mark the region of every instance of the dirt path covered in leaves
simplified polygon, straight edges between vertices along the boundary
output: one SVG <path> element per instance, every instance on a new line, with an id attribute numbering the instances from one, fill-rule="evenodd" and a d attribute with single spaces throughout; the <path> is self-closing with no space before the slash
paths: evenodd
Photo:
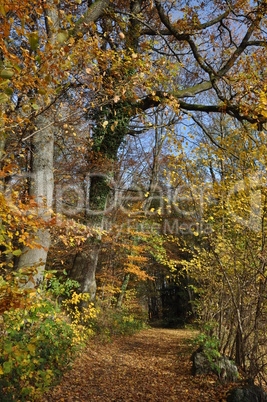
<path id="1" fill-rule="evenodd" d="M 142 402 L 149 401 L 156 401 L 165 402 L 169 401 L 186 402 L 195 402 L 214 401 L 218 402 L 225 397 L 226 388 L 218 382 L 216 377 L 192 376 L 190 372 L 191 364 L 189 360 L 192 349 L 187 341 L 195 335 L 189 330 L 149 329 L 128 337 L 117 339 L 112 343 L 103 344 L 94 341 L 75 362 L 72 371 L 67 372 L 61 383 L 44 398 L 43 402 L 54 402 L 58 401 L 75 402 L 89 402 L 94 401 L 109 402 L 138 401 Z"/>

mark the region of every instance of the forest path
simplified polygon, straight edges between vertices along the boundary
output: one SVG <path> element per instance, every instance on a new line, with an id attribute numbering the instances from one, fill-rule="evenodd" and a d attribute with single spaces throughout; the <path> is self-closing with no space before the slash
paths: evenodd
<path id="1" fill-rule="evenodd" d="M 217 381 L 216 377 L 192 376 L 190 372 L 191 366 L 190 357 L 192 349 L 187 340 L 191 339 L 197 334 L 191 331 L 181 329 L 148 329 L 131 336 L 117 339 L 113 343 L 104 344 L 93 341 L 75 362 L 72 371 L 67 372 L 60 384 L 56 387 L 42 401 L 53 402 L 59 401 L 70 402 L 89 402 L 93 401 L 110 402 L 141 402 L 150 401 L 166 402 L 170 401 L 185 402 L 206 402 L 219 402 L 226 391 L 225 387 Z"/>

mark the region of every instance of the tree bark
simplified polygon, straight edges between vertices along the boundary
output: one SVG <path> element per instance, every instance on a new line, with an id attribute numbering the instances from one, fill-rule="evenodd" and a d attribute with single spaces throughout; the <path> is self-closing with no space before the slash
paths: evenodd
<path id="1" fill-rule="evenodd" d="M 51 123 L 51 111 L 48 111 L 47 114 L 41 115 L 38 117 L 35 124 L 38 129 L 45 128 L 33 136 L 32 145 L 33 143 L 33 157 L 32 174 L 30 188 L 30 195 L 33 196 L 38 205 L 37 216 L 41 218 L 47 223 L 51 217 L 51 210 L 52 206 L 54 182 L 53 171 L 54 132 L 54 127 L 53 125 L 47 128 L 47 125 Z M 40 228 L 37 232 L 37 242 L 41 247 L 31 249 L 25 247 L 19 261 L 18 268 L 34 267 L 38 270 L 34 276 L 35 286 L 43 280 L 43 274 L 46 262 L 48 250 L 50 245 L 50 235 L 49 228 Z M 33 284 L 29 282 L 29 286 L 33 286 Z"/>
<path id="2" fill-rule="evenodd" d="M 2 118 L 2 109 L 0 106 L 0 163 L 2 166 L 2 161 L 1 163 L 5 150 L 5 135 L 4 124 Z M 1 179 L 0 184 L 0 192 L 3 192 L 3 182 Z"/>
<path id="3" fill-rule="evenodd" d="M 117 306 L 115 306 L 119 309 L 121 308 L 123 299 L 125 295 L 129 281 L 130 277 L 130 274 L 127 274 L 124 279 L 122 286 L 120 295 L 119 296 L 117 302 Z"/>
<path id="4" fill-rule="evenodd" d="M 71 273 L 71 277 L 78 281 L 81 285 L 81 291 L 84 293 L 90 293 L 91 300 L 95 300 L 96 292 L 96 282 L 95 275 L 98 262 L 98 258 L 101 245 L 100 240 L 95 240 L 90 244 L 86 244 L 86 248 L 81 252 L 78 252 L 75 257 L 73 264 L 73 267 Z"/>
<path id="5" fill-rule="evenodd" d="M 30 195 L 33 196 L 38 205 L 37 215 L 45 221 L 43 222 L 48 222 L 51 218 L 51 212 L 53 197 L 54 182 L 53 167 L 54 143 L 54 136 L 55 128 L 53 123 L 54 117 L 51 109 L 39 115 L 34 123 L 38 133 L 33 135 L 32 141 L 33 149 L 33 155 L 32 174 L 30 188 Z M 39 284 L 43 279 L 43 275 L 50 243 L 50 235 L 49 228 L 45 227 L 37 230 L 38 244 L 41 246 L 32 249 L 25 247 L 18 263 L 18 269 L 22 268 L 33 267 L 37 270 L 33 278 L 35 283 L 30 282 L 26 285 L 31 287 Z M 53 46 L 56 42 L 57 34 L 60 26 L 57 6 L 53 0 L 49 0 L 44 11 L 46 23 L 47 37 Z M 40 109 L 44 105 L 39 105 Z"/>
<path id="6" fill-rule="evenodd" d="M 74 279 L 80 283 L 80 291 L 83 293 L 89 293 L 91 300 L 94 301 L 96 296 L 96 280 L 95 276 L 97 268 L 99 254 L 101 249 L 101 231 L 103 227 L 105 210 L 106 209 L 107 199 L 109 191 L 108 180 L 107 176 L 98 175 L 91 177 L 89 200 L 89 216 L 86 223 L 98 232 L 93 237 L 88 239 L 83 249 L 76 254 L 70 275 Z"/>

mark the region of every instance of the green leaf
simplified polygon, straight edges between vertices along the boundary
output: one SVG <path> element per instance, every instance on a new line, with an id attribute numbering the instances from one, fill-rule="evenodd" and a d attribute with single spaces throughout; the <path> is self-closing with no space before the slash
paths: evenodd
<path id="1" fill-rule="evenodd" d="M 6 85 L 10 83 L 10 80 L 8 79 L 4 81 L 3 80 L 0 84 L 0 87 L 4 87 Z"/>
<path id="2" fill-rule="evenodd" d="M 13 93 L 13 89 L 9 87 L 8 86 L 5 90 L 5 93 L 8 95 L 12 95 Z"/>
<path id="3" fill-rule="evenodd" d="M 60 43 L 64 43 L 68 37 L 68 33 L 65 31 L 66 32 L 62 32 L 58 33 L 57 37 L 57 41 Z"/>
<path id="4" fill-rule="evenodd" d="M 10 354 L 12 353 L 13 348 L 13 344 L 10 342 L 8 342 L 4 344 L 4 349 L 5 353 Z"/>
<path id="5" fill-rule="evenodd" d="M 18 250 L 14 250 L 13 253 L 14 256 L 20 256 L 22 252 L 20 249 L 16 249 Z"/>
<path id="6" fill-rule="evenodd" d="M 4 374 L 9 374 L 12 370 L 12 361 L 6 361 L 8 362 L 4 362 L 3 365 L 3 370 Z"/>
<path id="7" fill-rule="evenodd" d="M 16 71 L 20 73 L 21 72 L 21 68 L 17 65 L 19 64 L 13 64 L 13 66 L 16 70 Z"/>
<path id="8" fill-rule="evenodd" d="M 1 94 L 0 95 L 0 104 L 3 104 L 8 102 L 9 98 L 9 96 L 3 93 Z"/>
<path id="9" fill-rule="evenodd" d="M 6 69 L 2 69 L 0 73 L 0 77 L 4 79 L 9 79 L 14 75 L 14 71 L 13 70 L 9 68 L 4 68 Z"/>
<path id="10" fill-rule="evenodd" d="M 27 348 L 30 352 L 30 353 L 33 357 L 35 354 L 35 345 L 31 344 L 30 343 L 27 347 Z"/>
<path id="11" fill-rule="evenodd" d="M 39 45 L 39 35 L 37 31 L 30 33 L 29 38 L 29 42 L 31 49 L 35 51 L 36 50 L 38 49 Z"/>
<path id="12" fill-rule="evenodd" d="M 61 92 L 63 87 L 61 86 L 60 86 L 56 88 L 55 93 L 58 94 Z"/>

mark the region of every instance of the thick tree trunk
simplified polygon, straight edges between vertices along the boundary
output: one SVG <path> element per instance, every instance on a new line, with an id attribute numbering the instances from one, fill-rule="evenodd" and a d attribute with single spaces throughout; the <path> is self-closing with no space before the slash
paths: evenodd
<path id="1" fill-rule="evenodd" d="M 53 197 L 54 180 L 53 169 L 54 139 L 54 134 L 55 128 L 53 124 L 54 119 L 52 110 L 50 109 L 37 117 L 35 124 L 37 131 L 33 136 L 32 142 L 33 148 L 33 155 L 32 174 L 30 188 L 30 194 L 38 204 L 38 217 L 42 218 L 46 222 L 50 220 Z M 26 285 L 31 287 L 40 283 L 43 279 L 43 274 L 45 267 L 48 252 L 50 244 L 50 235 L 49 228 L 42 228 L 37 231 L 38 244 L 42 247 L 31 249 L 25 247 L 19 261 L 18 268 L 22 268 L 33 267 L 37 269 L 37 273 L 33 277 L 35 284 L 30 282 Z M 47 0 L 47 6 L 44 11 L 46 21 L 47 37 L 53 46 L 56 42 L 57 35 L 59 28 L 59 23 L 58 10 L 57 6 L 53 0 Z"/>
<path id="2" fill-rule="evenodd" d="M 74 260 L 73 267 L 71 273 L 71 277 L 78 281 L 81 285 L 81 291 L 84 293 L 89 293 L 92 301 L 94 301 L 96 294 L 96 282 L 95 275 L 98 262 L 98 258 L 101 245 L 100 240 L 95 240 L 93 243 L 86 245 L 86 249 L 81 252 L 77 253 Z"/>
<path id="3" fill-rule="evenodd" d="M 70 276 L 81 284 L 80 289 L 82 293 L 90 293 L 91 300 L 95 301 L 96 291 L 96 281 L 95 277 L 101 245 L 101 231 L 103 227 L 104 217 L 104 212 L 106 207 L 109 190 L 108 182 L 108 178 L 100 175 L 92 177 L 90 185 L 89 205 L 90 211 L 88 221 L 88 223 L 99 232 L 92 239 L 88 239 L 82 251 L 80 251 L 76 254 Z"/>
<path id="4" fill-rule="evenodd" d="M 54 125 L 47 127 L 51 122 L 51 110 L 45 115 L 40 115 L 36 121 L 36 127 L 40 130 L 42 127 L 43 129 L 33 136 L 33 154 L 32 177 L 30 189 L 30 195 L 33 196 L 38 204 L 38 208 L 37 215 L 45 221 L 49 221 L 51 214 L 54 182 L 53 171 L 54 130 Z M 44 268 L 46 263 L 47 255 L 50 244 L 50 237 L 49 228 L 43 228 L 37 230 L 38 243 L 41 247 L 31 249 L 25 247 L 19 261 L 18 268 L 30 267 L 34 267 L 38 270 L 34 277 L 35 285 L 42 281 Z"/>

